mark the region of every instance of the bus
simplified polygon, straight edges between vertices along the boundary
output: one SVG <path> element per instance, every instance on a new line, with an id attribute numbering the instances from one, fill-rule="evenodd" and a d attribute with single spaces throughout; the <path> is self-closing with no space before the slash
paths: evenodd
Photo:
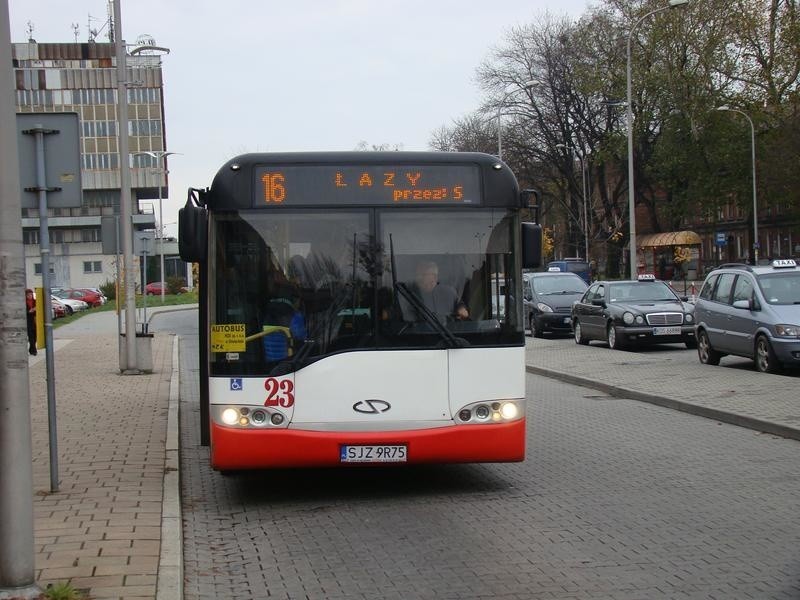
<path id="1" fill-rule="evenodd" d="M 542 229 L 534 222 L 522 222 L 523 209 L 535 207 L 535 192 L 521 192 L 512 171 L 496 157 L 478 153 L 410 152 L 314 152 L 310 153 L 256 153 L 237 156 L 222 166 L 207 189 L 190 189 L 186 205 L 179 211 L 179 248 L 182 259 L 198 263 L 201 443 L 210 446 L 211 467 L 220 471 L 286 467 L 523 461 L 525 456 L 526 402 L 521 270 L 539 266 Z M 419 277 L 433 280 L 428 290 Z"/>

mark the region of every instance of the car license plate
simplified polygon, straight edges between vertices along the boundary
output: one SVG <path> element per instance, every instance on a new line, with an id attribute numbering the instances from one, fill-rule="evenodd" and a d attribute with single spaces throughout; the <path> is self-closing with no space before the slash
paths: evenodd
<path id="1" fill-rule="evenodd" d="M 678 326 L 674 326 L 670 327 L 653 327 L 653 335 L 681 335 L 681 328 Z"/>
<path id="2" fill-rule="evenodd" d="M 340 451 L 340 462 L 347 463 L 374 463 L 403 462 L 407 462 L 407 446 L 403 444 L 401 445 L 342 445 Z"/>

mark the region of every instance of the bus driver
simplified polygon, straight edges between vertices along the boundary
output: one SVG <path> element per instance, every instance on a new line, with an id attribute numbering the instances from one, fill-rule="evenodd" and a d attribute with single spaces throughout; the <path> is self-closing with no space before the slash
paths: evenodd
<path id="1" fill-rule="evenodd" d="M 445 322 L 448 318 L 456 320 L 469 320 L 469 312 L 466 306 L 459 298 L 458 294 L 454 288 L 448 285 L 438 283 L 438 266 L 434 261 L 424 260 L 417 264 L 414 284 L 411 289 L 422 301 L 426 307 L 432 311 L 441 322 Z"/>

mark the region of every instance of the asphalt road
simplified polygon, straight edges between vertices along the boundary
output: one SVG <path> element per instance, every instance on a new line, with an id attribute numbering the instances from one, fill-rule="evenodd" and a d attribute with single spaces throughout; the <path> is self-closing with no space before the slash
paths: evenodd
<path id="1" fill-rule="evenodd" d="M 181 336 L 181 469 L 184 528 L 185 598 L 492 598 L 651 599 L 655 598 L 800 599 L 800 443 L 633 400 L 614 398 L 603 393 L 531 374 L 526 377 L 529 408 L 527 459 L 524 463 L 355 469 L 263 471 L 225 477 L 209 469 L 206 449 L 199 446 L 197 391 L 197 342 L 193 311 L 170 314 L 168 326 Z M 724 370 L 716 370 L 720 384 L 725 385 Z"/>

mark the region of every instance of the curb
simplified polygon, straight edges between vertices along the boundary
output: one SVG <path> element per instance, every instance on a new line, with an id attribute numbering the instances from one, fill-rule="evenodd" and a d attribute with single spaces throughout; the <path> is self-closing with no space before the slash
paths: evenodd
<path id="1" fill-rule="evenodd" d="M 694 404 L 672 398 L 654 395 L 604 383 L 594 380 L 536 366 L 526 365 L 526 372 L 555 379 L 569 383 L 598 390 L 615 397 L 636 400 L 683 412 L 774 435 L 781 437 L 800 441 L 800 430 L 776 423 Z"/>
<path id="2" fill-rule="evenodd" d="M 175 336 L 173 340 L 172 361 L 172 373 L 170 381 L 168 414 L 161 519 L 161 540 L 156 593 L 156 600 L 181 600 L 183 596 L 182 529 L 182 520 L 180 496 L 179 445 L 179 400 L 180 378 L 179 348 L 180 336 Z"/>

